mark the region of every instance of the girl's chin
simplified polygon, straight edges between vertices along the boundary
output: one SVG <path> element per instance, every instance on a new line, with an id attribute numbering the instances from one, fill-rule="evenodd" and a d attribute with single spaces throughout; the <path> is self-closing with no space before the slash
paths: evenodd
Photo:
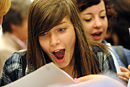
<path id="1" fill-rule="evenodd" d="M 97 40 L 96 38 L 96 40 L 92 38 L 93 41 L 95 42 L 102 43 L 103 39 L 102 38 Z"/>
<path id="2" fill-rule="evenodd" d="M 56 64 L 60 69 L 64 69 L 65 68 L 65 64 Z"/>
<path id="3" fill-rule="evenodd" d="M 100 40 L 98 41 L 95 42 L 102 43 L 102 40 Z"/>
<path id="4" fill-rule="evenodd" d="M 64 69 L 68 64 L 68 63 L 63 62 L 61 63 L 55 63 L 60 69 Z"/>

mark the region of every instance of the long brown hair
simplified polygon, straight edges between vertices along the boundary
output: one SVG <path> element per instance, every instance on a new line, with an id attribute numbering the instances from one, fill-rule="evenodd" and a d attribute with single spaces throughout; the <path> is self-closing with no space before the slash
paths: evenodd
<path id="1" fill-rule="evenodd" d="M 74 75 L 75 75 L 77 71 L 77 74 L 80 75 L 83 68 L 83 73 L 86 75 L 99 72 L 99 69 L 95 60 L 96 60 L 96 57 L 91 49 L 91 48 L 88 42 L 85 34 L 84 31 L 81 19 L 79 15 L 78 9 L 75 4 L 70 0 L 35 0 L 31 5 L 30 7 L 28 27 L 28 36 L 27 55 L 27 59 L 29 70 L 31 65 L 31 63 L 35 70 L 42 66 L 50 62 L 52 62 L 45 52 L 42 49 L 40 45 L 38 40 L 39 34 L 43 31 L 48 31 L 55 26 L 60 23 L 65 16 L 68 16 L 74 27 L 76 35 L 76 40 L 74 53 L 73 55 L 75 58 L 74 70 L 73 71 Z M 81 68 L 82 66 L 82 69 Z"/>

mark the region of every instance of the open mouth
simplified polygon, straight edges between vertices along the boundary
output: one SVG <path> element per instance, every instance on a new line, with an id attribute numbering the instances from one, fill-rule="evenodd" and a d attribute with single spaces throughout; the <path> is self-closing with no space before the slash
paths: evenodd
<path id="1" fill-rule="evenodd" d="M 101 34 L 103 33 L 100 32 L 99 33 L 95 33 L 91 35 L 95 37 L 102 35 Z"/>
<path id="2" fill-rule="evenodd" d="M 102 32 L 97 33 L 91 34 L 93 39 L 96 41 L 100 40 L 102 37 Z"/>
<path id="3" fill-rule="evenodd" d="M 65 53 L 65 49 L 60 49 L 62 50 L 57 50 L 53 52 L 52 52 L 55 57 L 59 60 L 63 59 Z"/>

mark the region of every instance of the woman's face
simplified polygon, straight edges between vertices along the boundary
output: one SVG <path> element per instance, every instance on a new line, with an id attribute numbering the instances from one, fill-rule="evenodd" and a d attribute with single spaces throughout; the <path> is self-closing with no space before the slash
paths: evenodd
<path id="1" fill-rule="evenodd" d="M 81 18 L 83 19 L 83 23 L 85 30 L 87 34 L 88 35 L 89 35 L 91 40 L 94 41 L 100 42 L 101 43 L 106 33 L 108 25 L 108 21 L 107 19 L 105 6 L 103 1 L 101 0 L 101 2 L 99 4 L 95 5 L 92 6 L 85 9 L 84 11 L 80 12 Z"/>
<path id="2" fill-rule="evenodd" d="M 75 31 L 73 26 L 69 18 L 68 17 L 64 17 L 60 24 L 52 28 L 50 31 L 46 32 L 41 32 L 40 36 L 39 37 L 39 42 L 44 52 L 46 52 L 46 53 L 53 62 L 59 67 L 63 69 L 69 66 L 72 62 L 72 60 L 71 62 L 73 56 L 75 44 L 76 40 Z"/>

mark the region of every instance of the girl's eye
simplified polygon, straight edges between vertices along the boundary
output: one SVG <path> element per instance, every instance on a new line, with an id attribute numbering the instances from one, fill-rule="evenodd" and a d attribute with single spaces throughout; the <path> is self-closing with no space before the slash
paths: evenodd
<path id="1" fill-rule="evenodd" d="M 87 22 L 91 21 L 91 19 L 83 19 Z"/>
<path id="2" fill-rule="evenodd" d="M 63 29 L 60 29 L 57 31 L 61 32 L 65 31 L 65 28 L 61 28 Z"/>
<path id="3" fill-rule="evenodd" d="M 107 16 L 101 16 L 102 20 L 103 19 Z"/>
<path id="4" fill-rule="evenodd" d="M 47 35 L 47 32 L 44 32 L 40 34 L 40 36 L 44 36 Z"/>

